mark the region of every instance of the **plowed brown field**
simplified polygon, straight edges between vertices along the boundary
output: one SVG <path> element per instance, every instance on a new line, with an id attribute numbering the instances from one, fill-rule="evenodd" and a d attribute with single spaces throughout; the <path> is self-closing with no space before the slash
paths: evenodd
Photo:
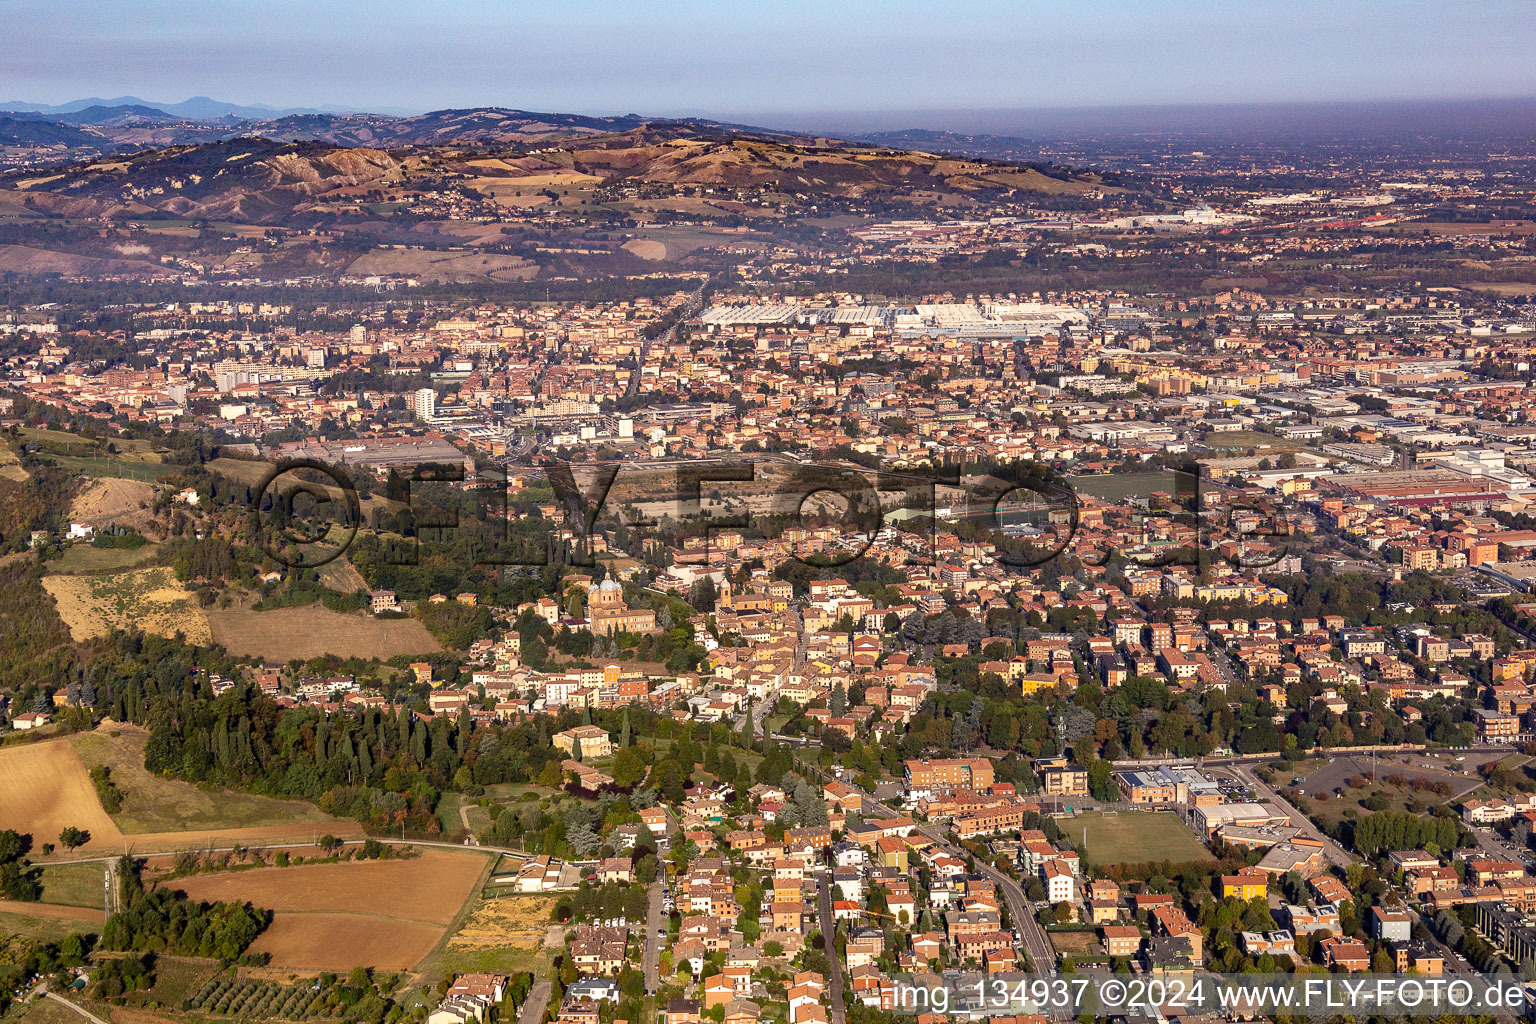
<path id="1" fill-rule="evenodd" d="M 431 848 L 412 859 L 329 863 L 201 874 L 162 883 L 202 900 L 246 901 L 274 911 L 274 922 L 251 947 L 252 952 L 269 954 L 272 966 L 309 970 L 345 971 L 360 965 L 385 970 L 408 970 L 431 952 L 473 892 L 487 864 L 483 856 Z"/>

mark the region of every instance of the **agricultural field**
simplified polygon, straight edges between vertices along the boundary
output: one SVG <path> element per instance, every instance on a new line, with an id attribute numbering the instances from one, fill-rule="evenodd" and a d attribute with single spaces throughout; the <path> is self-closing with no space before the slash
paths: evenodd
<path id="1" fill-rule="evenodd" d="M 35 860 L 43 842 L 56 842 L 59 832 L 70 826 L 86 830 L 91 838 L 77 853 L 121 853 L 125 846 L 139 852 L 202 848 L 213 844 L 312 841 L 318 831 L 349 839 L 362 835 L 356 822 L 328 818 L 309 805 L 203 788 L 151 775 L 142 768 L 143 731 L 123 729 L 123 737 L 111 737 L 107 730 L 62 739 L 0 747 L 0 826 L 33 836 Z M 102 809 L 84 759 L 113 766 L 113 779 L 124 796 L 124 824 L 136 830 L 128 832 Z"/>
<path id="2" fill-rule="evenodd" d="M 65 906 L 36 902 L 23 902 L 0 900 L 0 915 L 15 915 L 52 921 L 100 924 L 105 920 L 104 910 L 99 907 L 95 909 L 73 906 Z M 0 926 L 0 933 L 5 932 L 4 928 Z"/>
<path id="3" fill-rule="evenodd" d="M 50 908 L 43 904 L 21 903 L 0 901 L 0 934 L 55 943 L 71 934 L 80 933 L 99 932 L 103 916 L 98 912 L 91 921 L 69 917 L 75 912 L 82 915 L 89 913 L 82 908 Z M 0 974 L 5 970 L 0 964 Z"/>
<path id="4" fill-rule="evenodd" d="M 218 971 L 218 964 L 211 960 L 170 955 L 161 955 L 156 958 L 155 983 L 149 991 L 136 995 L 138 999 L 147 1002 L 153 1001 L 165 1007 L 178 1007 L 185 1001 L 192 998 Z M 115 1009 L 113 1015 L 115 1020 L 119 1014 Z"/>
<path id="5" fill-rule="evenodd" d="M 197 899 L 249 901 L 274 911 L 274 921 L 252 946 L 251 953 L 268 953 L 272 966 L 306 970 L 346 971 L 359 964 L 385 970 L 410 970 L 438 946 L 490 868 L 488 858 L 473 853 L 430 849 L 411 859 L 310 864 L 194 875 L 167 883 Z"/>
<path id="6" fill-rule="evenodd" d="M 337 821 L 306 802 L 280 800 L 254 795 L 197 786 L 155 775 L 144 769 L 143 748 L 148 733 L 136 726 L 114 726 L 72 736 L 69 740 L 87 769 L 102 765 L 111 769 L 111 780 L 122 796 L 122 810 L 113 818 L 120 831 L 129 835 L 200 830 L 239 829 L 295 825 L 298 833 L 313 825 L 346 827 L 352 823 Z"/>
<path id="7" fill-rule="evenodd" d="M 260 1020 L 278 1019 L 289 1020 L 304 1020 L 324 1016 L 325 1002 L 328 994 L 310 985 L 287 985 L 269 981 L 238 979 L 225 974 L 218 974 L 205 980 L 183 998 L 189 1002 L 192 1009 L 208 1014 Z M 179 998 L 172 1005 L 180 1005 Z"/>
<path id="8" fill-rule="evenodd" d="M 101 478 L 93 481 L 74 498 L 70 511 L 70 519 L 98 525 L 141 511 L 141 507 L 152 503 L 155 492 L 154 486 L 144 482 L 118 478 Z"/>
<path id="9" fill-rule="evenodd" d="M 212 638 L 207 617 L 168 567 L 153 567 L 100 576 L 74 576 L 52 575 L 44 577 L 42 584 L 55 601 L 59 614 L 75 639 L 80 641 L 105 635 L 115 628 L 136 628 L 170 637 L 181 631 L 190 642 L 206 643 Z"/>
<path id="10" fill-rule="evenodd" d="M 442 648 L 417 618 L 379 619 L 359 613 L 339 613 L 318 605 L 259 611 L 247 609 L 212 610 L 205 614 L 213 639 L 235 654 L 285 662 L 294 658 L 307 659 L 326 655 L 387 659 L 398 654 L 415 655 L 439 652 Z"/>
<path id="11" fill-rule="evenodd" d="M 367 275 L 406 275 L 432 282 L 449 283 L 484 280 L 501 281 L 532 279 L 540 269 L 536 264 L 510 254 L 470 252 L 445 252 L 423 250 L 375 250 L 362 255 L 347 268 L 347 273 Z"/>
<path id="12" fill-rule="evenodd" d="M 1086 842 L 1083 856 L 1086 862 L 1098 866 L 1116 863 L 1172 862 L 1177 863 L 1207 861 L 1212 859 L 1209 852 L 1177 814 L 1170 812 L 1138 812 L 1087 812 L 1059 822 L 1062 829 L 1074 842 L 1082 844 L 1086 829 Z"/>
<path id="13" fill-rule="evenodd" d="M 549 932 L 550 912 L 558 897 L 550 894 L 520 895 L 480 898 L 465 922 L 430 960 L 421 965 L 420 973 L 427 975 L 434 973 L 540 971 L 547 967 L 559 947 L 550 947 L 545 941 Z"/>
<path id="14" fill-rule="evenodd" d="M 72 745 L 66 739 L 0 747 L 0 828 L 32 835 L 36 852 L 44 842 L 55 842 L 61 830 L 71 826 L 89 831 L 91 838 L 83 850 L 121 851 L 122 833 L 101 806 L 86 768 Z"/>

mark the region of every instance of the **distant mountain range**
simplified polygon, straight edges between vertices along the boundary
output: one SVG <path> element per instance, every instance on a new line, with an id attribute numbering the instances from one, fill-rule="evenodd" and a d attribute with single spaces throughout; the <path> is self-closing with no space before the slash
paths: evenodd
<path id="1" fill-rule="evenodd" d="M 258 104 L 240 104 L 217 100 L 204 96 L 196 96 L 177 103 L 165 103 L 149 101 L 133 96 L 122 96 L 113 98 L 90 97 L 56 105 L 39 104 L 22 101 L 0 101 L 0 110 L 52 114 L 72 114 L 94 107 L 116 108 L 123 107 L 141 107 L 160 112 L 172 118 L 204 120 L 232 117 L 242 119 L 264 119 L 297 114 L 358 113 L 357 109 L 336 106 L 293 108 L 279 108 Z"/>
<path id="2" fill-rule="evenodd" d="M 56 105 L 0 101 L 0 147 L 21 151 L 20 162 L 32 165 L 249 137 L 370 148 L 481 146 L 526 147 L 653 128 L 717 136 L 751 135 L 783 141 L 824 142 L 829 138 L 869 146 L 1023 162 L 1053 158 L 1047 139 L 1075 138 L 1075 163 L 1098 164 L 1095 154 L 1110 153 L 1110 167 L 1126 145 L 1144 144 L 1146 136 L 1187 136 L 1190 148 L 1207 148 L 1220 142 L 1388 139 L 1393 142 L 1416 133 L 1477 140 L 1487 145 L 1536 132 L 1536 100 L 1222 106 L 889 114 L 812 120 L 786 118 L 798 128 L 772 129 L 699 117 L 648 117 L 633 113 L 605 116 L 535 112 L 497 106 L 438 110 L 417 114 L 365 112 L 340 108 L 285 108 L 231 103 L 200 96 L 177 103 L 152 103 L 131 95 L 106 99 L 93 97 Z M 899 127 L 910 123 L 950 123 L 949 129 Z"/>
<path id="3" fill-rule="evenodd" d="M 600 116 L 535 112 L 493 107 L 442 110 L 411 116 L 317 110 L 283 111 L 224 104 L 198 97 L 180 104 L 150 105 L 130 96 L 94 102 L 84 100 L 45 109 L 36 104 L 11 104 L 12 110 L 0 109 L 0 146 L 38 149 L 37 162 L 59 159 L 58 146 L 104 154 L 253 137 L 282 142 L 322 142 L 338 146 L 384 148 L 409 146 L 518 145 L 627 132 L 647 127 L 717 134 L 748 133 L 775 138 L 809 138 L 745 125 L 689 118 L 650 118 L 635 114 Z"/>
<path id="4" fill-rule="evenodd" d="M 35 211 L 80 216 L 141 216 L 157 211 L 178 216 L 283 224 L 293 216 L 356 210 L 360 187 L 374 193 L 375 204 L 395 190 L 435 189 L 452 180 L 480 195 L 536 190 L 535 182 L 597 185 L 607 181 L 714 187 L 761 187 L 795 194 L 857 197 L 919 188 L 959 200 L 1020 192 L 1081 197 L 1120 189 L 1099 177 L 1070 171 L 852 145 L 844 142 L 701 127 L 695 123 L 631 124 L 631 115 L 610 119 L 573 118 L 582 124 L 564 125 L 557 116 L 481 110 L 440 112 L 378 125 L 388 144 L 362 145 L 355 140 L 374 130 L 365 115 L 345 116 L 344 143 L 316 137 L 315 125 L 292 140 L 246 134 L 198 144 L 148 148 L 103 159 L 57 164 L 8 198 Z M 37 133 L 87 130 L 45 121 L 11 121 L 10 128 Z M 0 206 L 7 197 L 6 186 L 30 177 L 26 170 L 0 176 Z M 437 139 L 437 144 L 398 144 L 403 137 Z M 303 115 L 282 121 L 322 119 L 322 115 Z M 41 136 L 37 143 L 70 142 Z"/>

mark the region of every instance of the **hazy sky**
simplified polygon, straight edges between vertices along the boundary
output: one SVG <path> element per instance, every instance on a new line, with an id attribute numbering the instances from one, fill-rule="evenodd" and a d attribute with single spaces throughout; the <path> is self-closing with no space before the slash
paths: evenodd
<path id="1" fill-rule="evenodd" d="M 747 119 L 775 114 L 1265 101 L 1536 96 L 1536 21 L 1526 0 L 1120 0 L 954 0 L 913 3 L 902 0 L 649 0 L 367 0 L 0 0 L 0 99 L 56 103 L 84 96 L 132 95 L 169 103 L 198 93 L 235 103 L 412 109 L 489 105 L 588 113 L 692 114 Z"/>

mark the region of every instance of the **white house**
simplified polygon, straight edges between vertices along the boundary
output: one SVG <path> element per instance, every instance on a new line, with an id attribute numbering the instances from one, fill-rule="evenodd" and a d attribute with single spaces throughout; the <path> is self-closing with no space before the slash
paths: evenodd
<path id="1" fill-rule="evenodd" d="M 1055 860 L 1050 860 L 1042 864 L 1040 871 L 1046 890 L 1048 899 L 1052 904 L 1075 901 L 1075 876 Z"/>
<path id="2" fill-rule="evenodd" d="M 26 731 L 47 724 L 50 720 L 50 715 L 45 712 L 29 712 L 16 716 L 12 721 L 12 725 L 15 730 Z"/>

